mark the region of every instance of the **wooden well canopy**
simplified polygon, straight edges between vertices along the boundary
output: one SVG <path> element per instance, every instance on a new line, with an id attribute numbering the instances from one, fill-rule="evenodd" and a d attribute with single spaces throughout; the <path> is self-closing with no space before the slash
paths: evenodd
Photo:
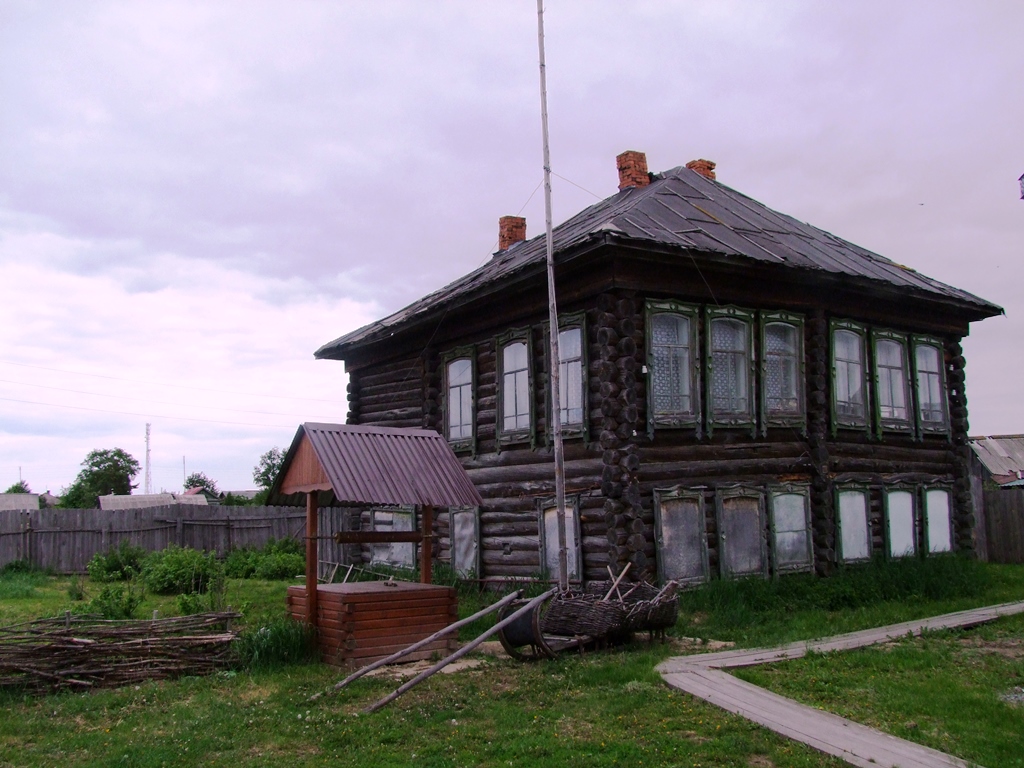
<path id="1" fill-rule="evenodd" d="M 412 505 L 421 507 L 422 528 L 417 532 L 353 532 L 336 534 L 339 543 L 379 543 L 412 542 L 421 544 L 421 582 L 430 583 L 431 561 L 430 541 L 434 507 L 481 506 L 483 502 L 474 485 L 443 436 L 432 430 L 319 423 L 300 424 L 268 497 L 281 503 L 285 497 L 306 494 L 307 532 L 306 606 L 309 623 L 315 624 L 317 579 L 317 514 L 319 493 L 330 492 L 337 504 L 355 506 Z"/>

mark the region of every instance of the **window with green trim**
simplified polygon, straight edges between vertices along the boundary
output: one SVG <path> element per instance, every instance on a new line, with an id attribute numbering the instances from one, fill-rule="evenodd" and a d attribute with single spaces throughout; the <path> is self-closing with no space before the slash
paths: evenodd
<path id="1" fill-rule="evenodd" d="M 885 525 L 887 553 L 890 558 L 901 558 L 915 555 L 917 551 L 917 529 L 915 503 L 915 496 L 911 489 L 896 487 L 885 489 Z"/>
<path id="2" fill-rule="evenodd" d="M 948 488 L 936 487 L 926 487 L 923 492 L 924 502 L 924 513 L 922 517 L 925 530 L 924 540 L 928 553 L 937 553 L 953 551 L 953 539 L 951 499 L 951 493 Z"/>
<path id="3" fill-rule="evenodd" d="M 917 408 L 917 422 L 919 431 L 929 431 L 946 432 L 948 428 L 948 418 L 943 371 L 943 356 L 941 344 L 935 340 L 922 338 L 914 338 L 914 358 Z"/>
<path id="4" fill-rule="evenodd" d="M 801 425 L 805 424 L 804 385 L 803 318 L 785 313 L 761 313 L 761 395 L 762 421 L 764 425 Z"/>
<path id="5" fill-rule="evenodd" d="M 445 424 L 447 440 L 456 448 L 471 446 L 474 433 L 474 363 L 471 349 L 452 353 L 453 357 L 446 361 L 444 370 L 445 382 Z"/>
<path id="6" fill-rule="evenodd" d="M 838 554 L 840 561 L 847 563 L 868 560 L 871 555 L 871 537 L 868 513 L 869 509 L 868 492 L 866 488 L 854 487 L 838 488 L 836 495 Z"/>
<path id="7" fill-rule="evenodd" d="M 719 569 L 723 578 L 757 575 L 768 576 L 768 565 L 763 493 L 760 489 L 744 486 L 728 488 L 719 488 L 716 495 Z"/>
<path id="8" fill-rule="evenodd" d="M 497 354 L 498 406 L 497 424 L 499 439 L 503 442 L 512 442 L 531 439 L 533 430 L 532 389 L 532 371 L 530 349 L 530 335 L 528 330 L 512 331 L 499 339 L 496 344 Z"/>
<path id="9" fill-rule="evenodd" d="M 773 560 L 775 573 L 810 570 L 813 562 L 810 518 L 809 487 L 805 485 L 789 484 L 769 487 L 768 496 Z"/>
<path id="10" fill-rule="evenodd" d="M 865 346 L 865 330 L 860 326 L 845 322 L 834 322 L 832 329 L 832 359 L 833 381 L 832 393 L 833 407 L 833 426 L 867 427 L 867 400 Z"/>
<path id="11" fill-rule="evenodd" d="M 697 363 L 698 315 L 695 307 L 673 302 L 650 302 L 646 304 L 648 377 L 648 427 L 694 425 L 699 420 L 699 383 Z"/>
<path id="12" fill-rule="evenodd" d="M 703 489 L 684 489 L 674 487 L 654 490 L 656 552 L 659 581 L 675 580 L 681 584 L 691 584 L 707 582 L 709 575 L 709 569 Z"/>
<path id="13" fill-rule="evenodd" d="M 754 406 L 753 375 L 754 365 L 752 335 L 753 313 L 731 307 L 707 309 L 706 353 L 707 377 L 708 422 L 709 432 L 712 425 L 738 426 L 754 424 Z"/>
<path id="14" fill-rule="evenodd" d="M 906 337 L 901 334 L 884 331 L 876 331 L 872 333 L 874 358 L 875 399 L 876 417 L 879 431 L 886 430 L 908 431 L 911 426 L 911 417 Z"/>

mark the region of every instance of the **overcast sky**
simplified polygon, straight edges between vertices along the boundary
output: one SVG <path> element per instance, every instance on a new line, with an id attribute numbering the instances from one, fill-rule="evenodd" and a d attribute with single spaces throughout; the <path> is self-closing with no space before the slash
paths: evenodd
<path id="1" fill-rule="evenodd" d="M 497 2 L 27 2 L 0 0 L 0 492 L 22 475 L 36 492 L 69 485 L 89 449 L 122 447 L 143 462 L 145 424 L 151 421 L 153 489 L 180 490 L 183 469 L 206 472 L 224 489 L 252 488 L 251 467 L 268 447 L 286 447 L 301 421 L 346 418 L 344 365 L 311 359 L 317 346 L 392 311 L 476 267 L 495 250 L 499 215 L 525 214 L 531 237 L 543 231 L 543 206 L 535 2 Z M 1006 315 L 975 324 L 966 343 L 971 434 L 1022 433 L 1024 207 L 1017 179 L 1024 171 L 1024 94 L 1021 87 L 1024 2 L 1001 2 L 608 2 L 552 0 L 545 11 L 555 222 L 616 191 L 615 155 L 626 149 L 645 151 L 655 172 L 701 157 L 717 161 L 719 181 L 755 199 L 1005 307 Z"/>

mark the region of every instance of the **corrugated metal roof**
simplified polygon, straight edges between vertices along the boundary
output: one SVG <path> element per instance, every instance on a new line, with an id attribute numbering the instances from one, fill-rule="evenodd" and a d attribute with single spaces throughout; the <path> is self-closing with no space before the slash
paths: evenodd
<path id="1" fill-rule="evenodd" d="M 1024 435 L 1007 435 L 1001 436 L 970 437 L 970 445 L 986 469 L 994 476 L 1004 476 L 1017 475 L 1024 472 Z"/>
<path id="2" fill-rule="evenodd" d="M 555 257 L 595 239 L 608 236 L 622 242 L 677 246 L 682 251 L 725 257 L 737 257 L 804 270 L 861 278 L 900 288 L 909 295 L 924 295 L 976 313 L 979 318 L 1003 313 L 1001 308 L 969 293 L 940 282 L 766 206 L 692 170 L 680 167 L 656 175 L 650 185 L 642 188 L 628 188 L 578 213 L 554 229 Z M 538 236 L 496 254 L 487 264 L 388 317 L 325 344 L 315 353 L 318 358 L 341 358 L 345 347 L 382 338 L 429 312 L 470 298 L 497 282 L 506 280 L 524 270 L 543 267 L 546 249 L 544 236 Z"/>
<path id="3" fill-rule="evenodd" d="M 481 506 L 483 502 L 475 487 L 443 436 L 431 430 L 392 428 L 307 422 L 299 427 L 271 493 L 274 498 L 304 435 L 308 437 L 316 456 L 329 480 L 338 503 L 347 504 L 458 506 Z"/>

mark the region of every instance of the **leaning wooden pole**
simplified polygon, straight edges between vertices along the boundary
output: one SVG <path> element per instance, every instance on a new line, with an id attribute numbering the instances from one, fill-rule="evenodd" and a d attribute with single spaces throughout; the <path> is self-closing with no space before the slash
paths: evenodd
<path id="1" fill-rule="evenodd" d="M 533 599 L 527 604 L 496 624 L 481 635 L 454 653 L 442 660 L 404 684 L 390 694 L 363 711 L 370 714 L 385 706 L 444 667 L 467 654 L 487 639 L 517 619 L 522 615 L 534 609 L 555 594 L 558 590 L 552 589 Z"/>
<path id="2" fill-rule="evenodd" d="M 335 685 L 334 689 L 339 690 L 373 670 L 392 663 L 430 643 L 500 609 L 518 597 L 522 591 L 516 590 L 509 595 L 497 602 L 466 618 L 452 624 L 440 630 L 432 635 L 409 646 L 385 658 L 363 667 Z"/>
<path id="3" fill-rule="evenodd" d="M 317 623 L 318 549 L 318 491 L 314 490 L 307 493 L 306 516 L 306 577 L 305 581 L 306 595 L 306 623 L 315 628 Z"/>
<path id="4" fill-rule="evenodd" d="M 549 427 L 553 437 L 554 451 L 559 574 L 558 578 L 559 588 L 564 591 L 568 588 L 567 542 L 565 520 L 564 450 L 561 425 L 560 379 L 560 362 L 558 342 L 559 328 L 556 302 L 553 243 L 550 154 L 546 86 L 546 71 L 543 18 L 543 0 L 537 0 L 538 16 L 538 35 L 545 205 L 547 286 L 548 291 L 550 363 L 549 380 L 551 410 Z"/>

